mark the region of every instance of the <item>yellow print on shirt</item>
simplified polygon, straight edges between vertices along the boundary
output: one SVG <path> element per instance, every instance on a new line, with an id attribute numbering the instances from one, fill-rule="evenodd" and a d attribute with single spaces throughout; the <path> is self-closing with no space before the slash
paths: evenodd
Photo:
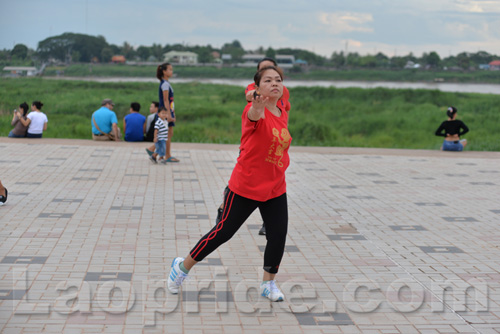
<path id="1" fill-rule="evenodd" d="M 279 130 L 273 127 L 272 132 L 274 137 L 271 145 L 268 151 L 268 156 L 265 161 L 271 163 L 276 164 L 280 167 L 283 167 L 282 159 L 284 155 L 285 150 L 289 147 L 291 138 L 290 134 L 286 128 L 281 128 L 281 137 Z"/>

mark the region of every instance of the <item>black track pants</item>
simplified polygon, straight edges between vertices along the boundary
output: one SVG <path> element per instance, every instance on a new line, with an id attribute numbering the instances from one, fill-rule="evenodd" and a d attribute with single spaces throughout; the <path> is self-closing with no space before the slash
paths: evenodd
<path id="1" fill-rule="evenodd" d="M 264 270 L 272 274 L 277 273 L 284 253 L 288 223 L 287 197 L 286 193 L 278 197 L 269 200 L 265 202 L 260 202 L 242 197 L 228 189 L 225 193 L 223 212 L 221 221 L 199 240 L 195 247 L 190 252 L 191 257 L 196 261 L 201 261 L 221 245 L 231 239 L 233 236 L 256 208 L 259 208 L 266 230 L 266 236 L 267 242 L 264 254 Z"/>

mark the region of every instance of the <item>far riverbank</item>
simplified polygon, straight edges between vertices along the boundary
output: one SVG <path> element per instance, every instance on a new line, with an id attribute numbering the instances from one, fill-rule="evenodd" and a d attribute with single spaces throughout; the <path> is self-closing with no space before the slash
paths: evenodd
<path id="1" fill-rule="evenodd" d="M 340 81 L 318 80 L 286 80 L 286 86 L 291 88 L 298 87 L 321 87 L 325 88 L 329 87 L 344 88 L 354 87 L 367 89 L 380 87 L 391 89 L 416 89 L 437 90 L 445 92 L 466 93 L 495 94 L 500 95 L 500 84 L 460 83 L 449 83 L 435 82 L 431 83 L 425 82 L 396 82 L 374 81 Z M 70 80 L 98 82 L 140 82 L 145 83 L 158 82 L 157 78 L 125 77 L 69 77 L 62 76 L 58 77 L 45 77 L 43 78 L 54 80 Z M 172 83 L 184 83 L 197 82 L 207 84 L 216 84 L 246 87 L 250 81 L 242 79 L 217 79 L 195 78 L 171 78 Z"/>

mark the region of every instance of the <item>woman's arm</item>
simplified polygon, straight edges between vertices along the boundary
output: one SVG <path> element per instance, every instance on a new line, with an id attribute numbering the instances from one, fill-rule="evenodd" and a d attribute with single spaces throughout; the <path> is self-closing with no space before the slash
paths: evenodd
<path id="1" fill-rule="evenodd" d="M 252 101 L 252 105 L 249 110 L 247 114 L 248 119 L 251 121 L 257 121 L 262 118 L 265 118 L 265 108 L 266 102 L 270 99 L 267 97 L 262 97 L 264 96 L 257 95 Z"/>
<path id="2" fill-rule="evenodd" d="M 163 97 L 164 105 L 167 110 L 169 113 L 171 112 L 170 107 L 169 95 L 169 91 L 167 90 L 163 90 Z"/>
<path id="3" fill-rule="evenodd" d="M 13 120 L 12 118 L 11 125 L 14 126 L 15 126 L 19 120 L 18 116 L 17 118 L 17 113 L 14 113 Z"/>
<path id="4" fill-rule="evenodd" d="M 175 122 L 176 120 L 176 118 L 171 116 L 171 113 L 168 113 L 167 116 L 167 122 L 172 123 L 170 122 Z"/>
<path id="5" fill-rule="evenodd" d="M 469 132 L 469 128 L 464 124 L 466 123 L 461 122 L 461 125 L 460 130 L 458 135 L 459 135 L 460 138 L 461 136 L 467 134 L 465 133 Z"/>
<path id="6" fill-rule="evenodd" d="M 45 122 L 43 127 L 43 131 L 46 131 L 47 129 L 47 124 L 49 123 Z"/>
<path id="7" fill-rule="evenodd" d="M 437 136 L 441 136 L 446 137 L 446 133 L 442 133 L 443 131 L 444 129 L 445 131 L 444 123 L 442 123 L 436 131 L 435 134 Z"/>
<path id="8" fill-rule="evenodd" d="M 31 119 L 27 118 L 25 119 L 22 117 L 20 117 L 19 120 L 25 127 L 28 127 L 31 122 Z"/>

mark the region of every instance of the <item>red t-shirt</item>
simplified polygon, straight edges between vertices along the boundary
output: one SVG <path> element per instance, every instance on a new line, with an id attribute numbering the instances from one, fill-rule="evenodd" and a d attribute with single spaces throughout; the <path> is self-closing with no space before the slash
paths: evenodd
<path id="1" fill-rule="evenodd" d="M 242 114 L 242 132 L 240 148 L 240 154 L 228 184 L 229 188 L 238 195 L 257 201 L 265 201 L 280 196 L 286 192 L 285 172 L 290 163 L 289 159 L 288 150 L 292 139 L 287 129 L 288 119 L 288 113 L 280 105 L 281 117 L 274 116 L 268 109 L 265 109 L 265 118 L 254 122 L 248 119 L 248 112 L 253 103 L 248 103 Z"/>
<path id="2" fill-rule="evenodd" d="M 283 94 L 280 100 L 279 99 L 277 105 L 284 108 L 287 112 L 291 109 L 291 105 L 289 101 L 289 99 L 290 95 L 288 90 L 284 85 L 283 88 Z M 251 90 L 255 90 L 255 83 L 252 83 L 248 85 L 245 91 L 245 95 Z"/>

